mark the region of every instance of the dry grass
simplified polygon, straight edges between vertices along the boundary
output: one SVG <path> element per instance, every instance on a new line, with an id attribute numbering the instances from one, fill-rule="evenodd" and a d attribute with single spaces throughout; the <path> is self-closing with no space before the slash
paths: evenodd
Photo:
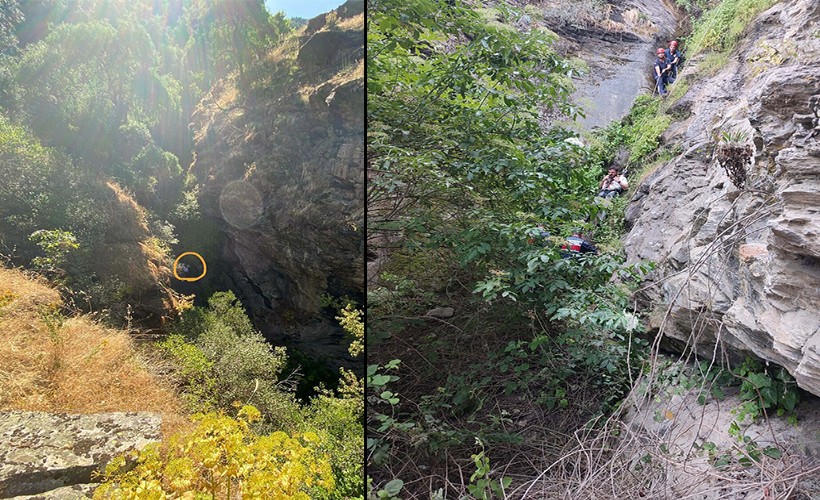
<path id="1" fill-rule="evenodd" d="M 115 235 L 122 238 L 137 239 L 144 236 L 149 232 L 147 224 L 147 217 L 144 209 L 137 203 L 132 194 L 115 182 L 108 181 L 104 184 L 110 191 L 105 209 L 110 213 L 111 218 L 121 223 L 117 225 Z"/>
<path id="2" fill-rule="evenodd" d="M 329 80 L 329 82 L 338 85 L 357 79 L 364 79 L 364 59 L 362 58 L 355 63 L 348 66 L 340 71 Z"/>
<path id="3" fill-rule="evenodd" d="M 152 373 L 144 357 L 138 353 L 130 336 L 122 331 L 107 329 L 84 317 L 65 319 L 59 313 L 60 298 L 57 292 L 16 270 L 0 269 L 0 291 L 6 298 L 0 308 L 0 409 L 76 413 L 89 413 L 123 411 L 147 411 L 160 413 L 163 418 L 163 429 L 166 434 L 185 425 L 187 420 L 181 405 L 171 387 Z"/>
<path id="4" fill-rule="evenodd" d="M 337 22 L 333 28 L 335 30 L 347 31 L 364 30 L 364 15 L 357 15 L 349 18 L 345 18 L 339 22 Z"/>
<path id="5" fill-rule="evenodd" d="M 265 58 L 266 62 L 271 63 L 279 63 L 285 60 L 295 60 L 295 59 L 300 47 L 299 37 L 293 34 L 284 40 L 285 41 L 269 52 Z"/>
<path id="6" fill-rule="evenodd" d="M 320 87 L 326 83 L 330 83 L 334 86 L 338 86 L 353 80 L 364 80 L 364 59 L 360 59 L 359 61 L 344 68 L 327 81 L 323 81 L 316 84 L 306 84 L 301 86 L 298 90 L 302 102 L 306 104 L 309 103 L 310 96 L 316 92 Z"/>

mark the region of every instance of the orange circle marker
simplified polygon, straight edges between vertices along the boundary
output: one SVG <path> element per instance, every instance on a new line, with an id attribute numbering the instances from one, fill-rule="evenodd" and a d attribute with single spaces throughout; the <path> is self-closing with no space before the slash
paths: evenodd
<path id="1" fill-rule="evenodd" d="M 173 267 L 173 273 L 175 278 L 182 281 L 186 281 L 193 282 L 197 281 L 201 279 L 206 275 L 207 271 L 207 266 L 205 260 L 198 253 L 194 252 L 186 252 L 179 255 L 174 262 Z M 203 266 L 203 271 L 201 275 L 194 278 L 190 278 L 180 277 L 177 272 L 177 266 L 181 258 L 187 255 L 194 255 L 202 262 Z"/>

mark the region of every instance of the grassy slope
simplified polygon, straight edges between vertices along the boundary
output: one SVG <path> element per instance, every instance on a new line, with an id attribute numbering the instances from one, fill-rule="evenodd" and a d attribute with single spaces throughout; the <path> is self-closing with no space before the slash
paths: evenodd
<path id="1" fill-rule="evenodd" d="M 163 430 L 167 432 L 185 423 L 182 407 L 171 387 L 152 373 L 145 360 L 137 351 L 130 336 L 125 331 L 106 329 L 84 315 L 68 319 L 60 314 L 60 296 L 56 291 L 17 270 L 0 269 L 0 378 L 0 410 L 22 410 L 79 413 L 122 411 L 149 411 L 163 414 Z"/>

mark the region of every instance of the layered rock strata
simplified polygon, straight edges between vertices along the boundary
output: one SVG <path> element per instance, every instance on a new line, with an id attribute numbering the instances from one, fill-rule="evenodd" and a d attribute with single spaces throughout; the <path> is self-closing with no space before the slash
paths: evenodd
<path id="1" fill-rule="evenodd" d="M 627 222 L 633 226 L 624 242 L 629 262 L 652 260 L 659 266 L 638 295 L 645 307 L 653 307 L 652 326 L 668 337 L 694 346 L 699 354 L 707 357 L 724 352 L 735 359 L 747 354 L 784 366 L 804 389 L 820 396 L 820 37 L 820 8 L 815 0 L 795 0 L 780 3 L 755 18 L 726 66 L 713 77 L 696 82 L 670 112 L 685 119 L 673 125 L 664 136 L 665 148 L 679 147 L 680 155 L 651 173 L 640 185 L 627 210 Z M 727 138 L 753 147 L 753 156 L 746 166 L 746 182 L 739 187 L 717 161 L 718 148 L 725 148 Z M 687 64 L 695 68 L 698 58 Z"/>

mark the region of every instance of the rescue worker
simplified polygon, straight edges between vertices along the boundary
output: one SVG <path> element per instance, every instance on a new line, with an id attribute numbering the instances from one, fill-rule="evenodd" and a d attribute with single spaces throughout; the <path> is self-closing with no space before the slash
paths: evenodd
<path id="1" fill-rule="evenodd" d="M 561 254 L 562 258 L 573 258 L 581 255 L 590 253 L 594 255 L 599 251 L 597 249 L 592 243 L 588 241 L 580 231 L 576 229 L 570 237 L 567 237 L 566 242 L 561 247 Z"/>
<path id="2" fill-rule="evenodd" d="M 672 40 L 669 45 L 669 48 L 665 49 L 665 58 L 669 65 L 670 69 L 668 73 L 668 83 L 674 83 L 677 78 L 677 69 L 682 59 L 681 53 L 677 50 L 678 44 L 677 40 Z"/>
<path id="3" fill-rule="evenodd" d="M 600 190 L 597 196 L 608 199 L 614 198 L 619 195 L 629 187 L 628 182 L 624 176 L 620 174 L 619 170 L 615 168 L 609 168 L 607 174 L 600 183 Z"/>
<path id="4" fill-rule="evenodd" d="M 656 87 L 660 96 L 667 96 L 666 87 L 668 83 L 668 76 L 670 68 L 669 62 L 666 60 L 665 49 L 659 47 L 656 51 L 657 56 L 652 67 L 654 71 L 653 76 L 656 82 Z"/>

